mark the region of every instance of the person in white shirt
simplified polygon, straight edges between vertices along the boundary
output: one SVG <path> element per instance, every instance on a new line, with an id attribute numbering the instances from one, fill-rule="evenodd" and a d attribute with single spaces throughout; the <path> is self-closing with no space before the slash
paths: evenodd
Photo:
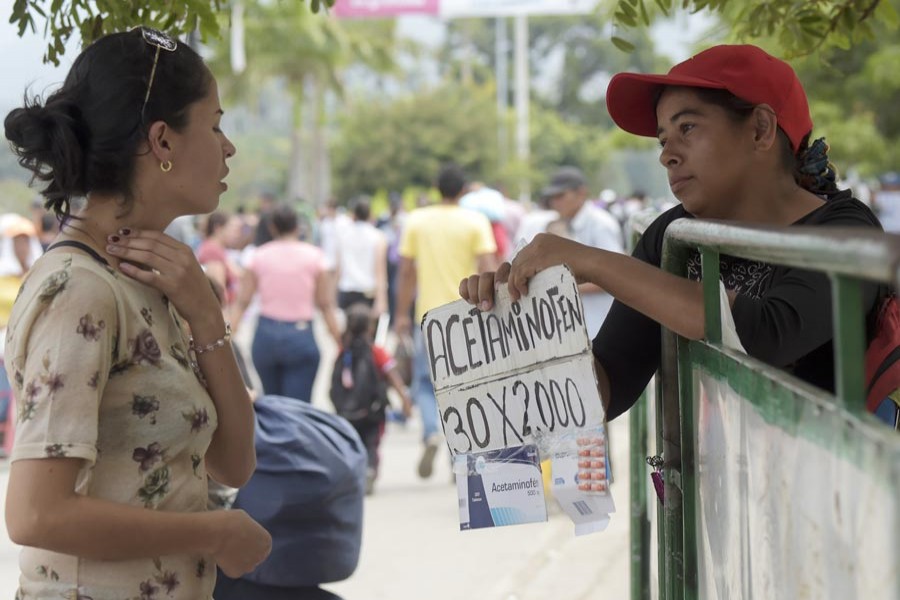
<path id="1" fill-rule="evenodd" d="M 373 318 L 387 312 L 387 242 L 384 234 L 369 222 L 370 214 L 370 205 L 368 199 L 360 198 L 353 204 L 353 222 L 337 231 L 337 274 L 338 306 L 344 310 L 356 303 L 363 302 L 372 309 Z"/>
<path id="2" fill-rule="evenodd" d="M 550 209 L 554 210 L 560 217 L 554 232 L 586 245 L 620 253 L 624 251 L 621 228 L 618 221 L 608 212 L 588 201 L 588 191 L 586 179 L 579 169 L 565 165 L 557 170 L 541 194 Z M 612 304 L 613 297 L 594 283 L 581 283 L 579 287 L 585 312 L 588 334 L 591 340 L 597 334 Z"/>

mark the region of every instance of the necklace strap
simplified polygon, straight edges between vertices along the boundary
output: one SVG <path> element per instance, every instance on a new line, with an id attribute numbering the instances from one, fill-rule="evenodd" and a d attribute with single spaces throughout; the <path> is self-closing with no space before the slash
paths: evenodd
<path id="1" fill-rule="evenodd" d="M 58 247 L 73 247 L 81 250 L 87 253 L 95 260 L 106 266 L 110 266 L 107 260 L 102 257 L 98 252 L 88 245 L 78 241 L 72 240 L 62 240 L 52 244 L 46 249 L 49 251 Z"/>

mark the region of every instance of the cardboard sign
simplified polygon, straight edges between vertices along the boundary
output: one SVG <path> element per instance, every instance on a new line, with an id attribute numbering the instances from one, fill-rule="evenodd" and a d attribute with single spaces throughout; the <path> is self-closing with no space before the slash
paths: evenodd
<path id="1" fill-rule="evenodd" d="M 511 303 L 506 285 L 501 285 L 496 291 L 494 308 L 486 313 L 462 300 L 436 308 L 425 315 L 422 328 L 442 424 L 452 454 L 476 453 L 529 444 L 542 445 L 542 440 L 603 425 L 605 415 L 599 395 L 591 350 L 584 323 L 584 314 L 575 279 L 567 267 L 559 266 L 540 272 L 529 283 L 529 294 Z"/>

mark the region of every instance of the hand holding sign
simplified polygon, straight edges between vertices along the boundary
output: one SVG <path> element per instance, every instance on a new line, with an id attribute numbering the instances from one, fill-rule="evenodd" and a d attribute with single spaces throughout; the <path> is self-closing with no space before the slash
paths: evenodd
<path id="1" fill-rule="evenodd" d="M 546 233 L 540 233 L 528 244 L 517 253 L 513 259 L 507 277 L 507 286 L 512 301 L 517 301 L 523 296 L 528 294 L 529 283 L 535 275 L 550 267 L 566 264 L 578 282 L 582 279 L 577 263 L 579 256 L 584 255 L 582 244 L 566 238 Z"/>
<path id="2" fill-rule="evenodd" d="M 496 272 L 487 272 L 479 274 L 474 274 L 460 281 L 459 291 L 460 297 L 471 304 L 475 305 L 484 310 L 489 310 L 494 307 L 495 285 L 503 284 L 507 282 L 511 266 L 509 262 L 503 262 Z"/>
<path id="3" fill-rule="evenodd" d="M 511 263 L 505 262 L 496 271 L 472 275 L 460 282 L 459 291 L 461 298 L 485 311 L 494 308 L 495 288 L 500 285 L 506 284 L 511 301 L 516 301 L 528 293 L 529 281 L 539 272 L 554 266 L 567 265 L 579 284 L 583 278 L 574 266 L 581 253 L 579 249 L 582 245 L 574 241 L 554 235 L 542 233 L 536 236 L 533 241 L 517 251 Z"/>

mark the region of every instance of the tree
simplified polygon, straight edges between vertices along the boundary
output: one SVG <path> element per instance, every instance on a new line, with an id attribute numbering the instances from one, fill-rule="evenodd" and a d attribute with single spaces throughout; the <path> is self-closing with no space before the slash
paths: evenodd
<path id="1" fill-rule="evenodd" d="M 441 164 L 453 161 L 463 166 L 469 176 L 491 185 L 499 185 L 512 197 L 518 197 L 517 185 L 526 177 L 532 189 L 540 189 L 555 168 L 564 164 L 578 166 L 588 175 L 593 192 L 605 187 L 627 188 L 642 180 L 656 193 L 667 184 L 663 172 L 659 170 L 660 185 L 649 182 L 646 168 L 633 178 L 631 172 L 614 172 L 621 162 L 609 163 L 616 151 L 629 147 L 654 148 L 653 140 L 638 140 L 620 130 L 581 125 L 564 120 L 555 110 L 534 106 L 531 115 L 531 162 L 527 166 L 514 161 L 500 166 L 495 152 L 497 117 L 493 86 L 488 85 L 459 86 L 450 80 L 435 88 L 410 94 L 401 98 L 359 102 L 350 105 L 339 122 L 334 149 L 333 171 L 338 199 L 345 200 L 361 193 L 376 195 L 380 191 L 397 191 L 431 187 Z"/>
<path id="2" fill-rule="evenodd" d="M 393 38 L 393 21 L 385 21 L 363 24 L 316 18 L 302 2 L 266 2 L 245 0 L 246 49 L 249 68 L 239 73 L 233 73 L 229 66 L 231 62 L 229 43 L 223 42 L 214 43 L 210 65 L 219 77 L 224 93 L 229 99 L 253 103 L 260 89 L 274 77 L 282 80 L 293 102 L 290 168 L 288 172 L 287 196 L 292 199 L 303 199 L 317 203 L 325 201 L 330 193 L 325 103 L 326 93 L 330 91 L 342 92 L 341 73 L 351 64 L 366 64 L 379 71 L 392 67 L 391 42 Z"/>
<path id="3" fill-rule="evenodd" d="M 896 109 L 897 98 L 900 98 L 900 40 L 890 34 L 887 24 L 879 23 L 872 24 L 876 39 L 866 39 L 854 44 L 848 49 L 830 47 L 816 54 L 792 62 L 810 97 L 816 135 L 826 135 L 832 149 L 831 155 L 839 168 L 854 168 L 863 175 L 876 175 L 889 170 L 896 170 L 900 162 L 900 114 Z M 885 5 L 892 4 L 895 9 L 900 8 L 900 0 L 883 0 Z"/>
<path id="4" fill-rule="evenodd" d="M 706 11 L 719 15 L 730 25 L 734 39 L 745 40 L 776 36 L 784 55 L 790 57 L 810 54 L 832 46 L 848 49 L 854 44 L 866 39 L 873 39 L 875 24 L 887 25 L 893 32 L 900 22 L 896 9 L 889 0 L 772 0 L 736 3 L 725 0 L 654 0 L 655 5 L 646 0 L 617 0 L 612 9 L 613 22 L 619 30 L 638 30 L 648 27 L 657 13 L 668 15 L 678 6 L 691 12 Z M 617 35 L 611 39 L 622 50 L 633 51 L 636 44 Z"/>
<path id="5" fill-rule="evenodd" d="M 778 33 L 786 54 L 792 56 L 811 53 L 827 46 L 846 48 L 862 39 L 871 38 L 873 22 L 887 23 L 894 31 L 899 23 L 897 14 L 885 0 L 772 0 L 736 3 L 725 0 L 653 0 L 615 0 L 603 14 L 604 20 L 610 20 L 620 33 L 609 38 L 621 50 L 634 51 L 637 44 L 624 38 L 625 32 L 646 29 L 657 14 L 669 14 L 678 7 L 694 12 L 705 11 L 729 17 L 737 39 L 748 39 Z M 49 0 L 24 0 L 15 0 L 10 22 L 18 25 L 20 36 L 28 29 L 37 30 L 36 17 L 44 21 L 48 44 L 45 60 L 57 63 L 68 39 L 76 31 L 87 44 L 107 32 L 123 30 L 138 24 L 155 26 L 177 35 L 199 30 L 205 41 L 220 34 L 216 13 L 223 8 L 223 0 Z M 323 6 L 331 7 L 336 0 L 308 0 L 314 14 Z M 303 3 L 307 0 L 273 0 L 278 2 Z"/>
<path id="6" fill-rule="evenodd" d="M 87 44 L 107 33 L 126 30 L 137 25 L 149 25 L 178 36 L 199 30 L 204 42 L 221 34 L 217 14 L 227 3 L 220 0 L 49 0 L 15 0 L 9 22 L 18 26 L 18 33 L 20 37 L 29 29 L 37 31 L 37 20 L 43 20 L 44 35 L 48 38 L 48 46 L 43 61 L 58 64 L 67 42 L 74 33 L 78 33 L 83 43 Z M 317 13 L 322 6 L 331 7 L 336 0 L 309 0 L 311 11 Z M 279 0 L 277 1 L 303 4 L 306 0 Z"/>
<path id="7" fill-rule="evenodd" d="M 558 111 L 565 119 L 575 123 L 603 125 L 610 128 L 613 124 L 604 111 L 596 107 L 610 73 L 628 70 L 649 72 L 662 68 L 666 63 L 654 52 L 654 45 L 647 30 L 638 31 L 641 41 L 632 53 L 618 51 L 609 38 L 609 24 L 605 16 L 599 12 L 588 15 L 537 17 L 529 17 L 529 67 L 534 80 L 547 80 L 548 69 L 552 70 L 553 81 L 548 90 L 532 89 L 534 100 L 548 108 Z M 475 83 L 491 82 L 496 75 L 495 56 L 495 29 L 491 20 L 481 19 L 465 19 L 449 22 L 447 39 L 440 55 L 446 76 L 467 73 Z M 562 56 L 562 68 L 547 57 Z"/>
<path id="8" fill-rule="evenodd" d="M 496 112 L 491 91 L 473 87 L 465 89 L 455 85 L 446 84 L 437 88 L 392 100 L 351 102 L 339 123 L 339 131 L 334 148 L 333 169 L 337 198 L 345 199 L 360 193 L 372 194 L 380 189 L 401 190 L 411 187 L 426 188 L 431 186 L 441 165 L 451 161 L 460 164 L 473 176 L 491 181 L 497 175 L 495 153 Z"/>

